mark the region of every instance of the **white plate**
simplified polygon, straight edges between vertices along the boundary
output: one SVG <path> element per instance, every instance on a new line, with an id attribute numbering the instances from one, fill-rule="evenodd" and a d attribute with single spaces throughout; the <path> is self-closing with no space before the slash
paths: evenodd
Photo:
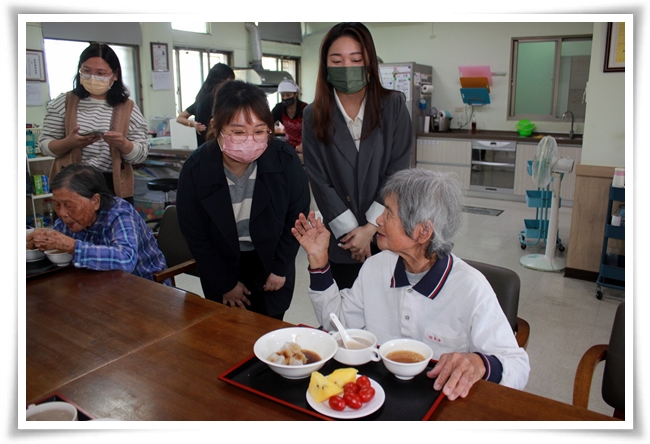
<path id="1" fill-rule="evenodd" d="M 42 257 L 41 257 L 34 259 L 26 259 L 26 262 L 36 262 L 40 261 L 46 257 L 44 256 Z"/>
<path id="2" fill-rule="evenodd" d="M 307 401 L 311 407 L 319 413 L 331 417 L 341 419 L 352 419 L 367 416 L 378 410 L 383 404 L 385 400 L 385 393 L 382 387 L 375 381 L 369 378 L 371 385 L 375 390 L 375 395 L 371 401 L 363 404 L 361 408 L 356 410 L 346 406 L 343 411 L 339 411 L 332 409 L 329 405 L 329 400 L 318 403 L 307 393 L 306 395 Z"/>

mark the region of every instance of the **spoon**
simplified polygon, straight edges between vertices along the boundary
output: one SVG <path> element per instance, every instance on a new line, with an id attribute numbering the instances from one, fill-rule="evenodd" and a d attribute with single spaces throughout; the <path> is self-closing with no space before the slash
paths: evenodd
<path id="1" fill-rule="evenodd" d="M 342 325 L 339 319 L 335 313 L 331 313 L 330 317 L 332 321 L 338 330 L 340 334 L 343 343 L 346 349 L 357 349 L 366 348 L 366 345 L 359 342 L 352 338 Z"/>

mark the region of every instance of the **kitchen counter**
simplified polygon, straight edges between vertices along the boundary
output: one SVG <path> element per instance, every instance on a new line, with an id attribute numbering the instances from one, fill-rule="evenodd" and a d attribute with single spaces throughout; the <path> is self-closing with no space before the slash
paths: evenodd
<path id="1" fill-rule="evenodd" d="M 572 145 L 578 147 L 582 147 L 582 135 L 574 135 L 574 139 L 569 139 L 567 134 L 563 133 L 535 132 L 530 136 L 521 136 L 515 131 L 501 131 L 479 130 L 475 134 L 465 129 L 453 129 L 447 132 L 428 132 L 430 133 L 420 132 L 416 133 L 416 138 L 424 138 L 428 137 L 437 138 L 445 138 L 463 140 L 492 140 L 515 141 L 519 143 L 531 143 L 535 144 L 539 142 L 543 136 L 549 135 L 554 137 L 558 145 Z"/>

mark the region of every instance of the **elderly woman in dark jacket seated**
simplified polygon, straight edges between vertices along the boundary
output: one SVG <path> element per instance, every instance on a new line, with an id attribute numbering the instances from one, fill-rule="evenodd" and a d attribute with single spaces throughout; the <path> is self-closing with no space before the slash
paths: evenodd
<path id="1" fill-rule="evenodd" d="M 66 167 L 51 181 L 50 188 L 53 194 L 54 210 L 59 217 L 54 224 L 54 229 L 37 229 L 27 236 L 27 248 L 37 248 L 41 250 L 57 249 L 72 254 L 74 267 L 98 270 L 122 270 L 147 279 L 152 279 L 153 274 L 167 268 L 164 256 L 157 246 L 156 240 L 144 221 L 130 203 L 113 195 L 106 185 L 103 174 L 89 165 L 75 164 Z"/>

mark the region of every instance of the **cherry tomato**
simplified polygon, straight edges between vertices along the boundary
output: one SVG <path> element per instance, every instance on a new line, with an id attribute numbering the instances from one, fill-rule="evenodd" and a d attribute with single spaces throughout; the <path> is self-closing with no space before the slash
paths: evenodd
<path id="1" fill-rule="evenodd" d="M 337 395 L 338 396 L 333 396 L 329 398 L 329 406 L 334 410 L 341 411 L 345 409 L 346 405 L 346 401 L 342 397 Z"/>
<path id="2" fill-rule="evenodd" d="M 355 394 L 358 393 L 361 387 L 354 382 L 349 382 L 344 385 L 344 393 L 350 392 Z"/>
<path id="3" fill-rule="evenodd" d="M 363 403 L 362 402 L 358 394 L 350 392 L 345 392 L 343 398 L 348 406 L 353 409 L 357 409 L 361 408 Z"/>
<path id="4" fill-rule="evenodd" d="M 375 395 L 375 389 L 372 387 L 362 387 L 359 392 L 358 395 L 363 403 L 366 403 L 373 399 Z"/>
<path id="5" fill-rule="evenodd" d="M 370 387 L 371 385 L 371 383 L 368 377 L 363 375 L 357 378 L 356 383 L 359 387 L 363 388 L 364 387 Z"/>

